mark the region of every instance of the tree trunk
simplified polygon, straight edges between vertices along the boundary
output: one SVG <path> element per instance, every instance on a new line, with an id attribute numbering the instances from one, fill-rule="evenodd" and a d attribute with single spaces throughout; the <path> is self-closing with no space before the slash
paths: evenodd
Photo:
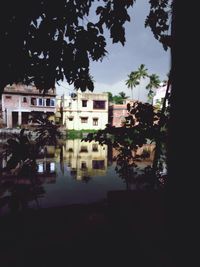
<path id="1" fill-rule="evenodd" d="M 161 128 L 163 123 L 163 119 L 166 109 L 166 103 L 168 98 L 169 90 L 171 82 L 171 75 L 169 75 L 168 84 L 167 82 L 167 87 L 163 103 L 161 111 L 160 119 L 159 123 L 158 134 L 155 141 L 156 145 L 155 150 L 155 154 L 153 164 L 153 170 L 154 174 L 156 173 L 158 162 L 160 155 L 161 144 L 160 135 Z"/>
<path id="2" fill-rule="evenodd" d="M 172 47 L 171 51 L 172 59 L 172 73 L 171 110 L 168 144 L 168 180 L 166 188 L 166 202 L 168 211 L 167 216 L 168 220 L 167 225 L 169 229 L 169 245 L 172 249 L 176 262 L 175 266 L 198 266 L 199 259 L 196 244 L 199 240 L 197 233 L 199 233 L 199 226 L 197 218 L 199 211 L 199 196 L 199 189 L 198 185 L 199 175 L 199 157 L 194 157 L 195 151 L 199 151 L 197 147 L 199 143 L 199 99 L 197 85 L 199 69 L 194 67 L 194 61 L 197 57 L 197 52 L 199 48 L 197 45 L 197 36 L 192 32 L 197 32 L 196 26 L 198 17 L 196 13 L 198 9 L 195 3 L 190 4 L 180 1 L 174 0 L 174 4 L 172 22 Z M 185 18 L 190 14 L 190 19 Z"/>

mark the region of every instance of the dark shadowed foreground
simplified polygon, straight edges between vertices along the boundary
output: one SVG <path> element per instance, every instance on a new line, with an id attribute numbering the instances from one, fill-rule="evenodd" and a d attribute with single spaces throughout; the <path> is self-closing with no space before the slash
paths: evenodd
<path id="1" fill-rule="evenodd" d="M 35 211 L 29 210 L 15 216 L 9 215 L 1 218 L 0 223 L 1 235 L 0 250 L 1 266 L 5 267 L 10 266 L 108 266 L 173 266 L 169 249 L 170 245 L 168 241 L 169 234 L 166 228 L 166 223 L 164 193 L 157 192 L 110 191 L 107 196 L 107 200 L 103 203 L 84 205 L 72 205 L 59 208 L 43 209 Z"/>

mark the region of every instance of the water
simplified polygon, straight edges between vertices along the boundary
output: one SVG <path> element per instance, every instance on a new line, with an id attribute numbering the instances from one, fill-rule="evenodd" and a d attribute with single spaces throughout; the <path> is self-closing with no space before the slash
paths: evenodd
<path id="1" fill-rule="evenodd" d="M 19 211 L 28 208 L 39 209 L 37 208 L 57 207 L 71 204 L 84 203 L 90 203 L 102 201 L 106 199 L 108 191 L 115 190 L 127 190 L 127 183 L 119 177 L 115 170 L 116 163 L 113 160 L 113 156 L 117 152 L 112 148 L 108 148 L 106 145 L 102 146 L 94 142 L 83 142 L 79 139 L 65 141 L 64 144 L 58 147 L 48 146 L 44 157 L 37 159 L 37 173 L 34 179 L 16 177 L 2 176 L 0 179 L 0 215 L 8 213 L 12 211 Z M 150 165 L 151 161 L 146 162 L 141 162 L 140 165 Z M 5 165 L 4 160 L 1 165 Z M 134 183 L 131 188 L 134 189 Z"/>

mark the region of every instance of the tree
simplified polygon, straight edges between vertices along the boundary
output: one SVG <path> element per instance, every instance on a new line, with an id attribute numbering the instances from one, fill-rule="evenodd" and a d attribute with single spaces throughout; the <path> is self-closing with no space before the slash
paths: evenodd
<path id="1" fill-rule="evenodd" d="M 138 69 L 139 70 L 131 72 L 128 76 L 128 80 L 126 80 L 126 84 L 128 88 L 131 88 L 132 96 L 132 100 L 133 98 L 133 87 L 135 87 L 140 84 L 141 77 L 142 78 L 146 78 L 148 76 L 147 69 L 146 69 L 144 64 L 141 64 Z M 138 92 L 138 101 L 139 99 L 139 90 Z"/>
<path id="2" fill-rule="evenodd" d="M 113 94 L 111 92 L 107 92 L 108 94 L 108 101 L 111 102 L 112 102 L 113 98 Z"/>
<path id="3" fill-rule="evenodd" d="M 147 71 L 149 70 L 147 69 L 146 69 L 144 64 L 141 64 L 138 69 L 137 71 L 138 77 L 139 79 L 144 78 L 146 78 L 148 75 Z"/>
<path id="4" fill-rule="evenodd" d="M 126 83 L 127 87 L 131 89 L 132 101 L 133 99 L 133 87 L 137 87 L 135 86 L 139 85 L 139 80 L 137 74 L 137 72 L 131 72 L 128 76 L 128 80 L 127 78 Z"/>
<path id="5" fill-rule="evenodd" d="M 125 103 L 123 102 L 125 101 L 123 100 L 128 98 L 124 92 L 120 92 L 119 95 L 114 95 L 113 97 L 113 94 L 109 92 L 107 92 L 108 94 L 108 99 L 110 103 L 121 104 Z"/>
<path id="6" fill-rule="evenodd" d="M 138 69 L 137 71 L 131 72 L 132 73 L 128 75 L 129 79 L 125 82 L 129 89 L 130 88 L 132 89 L 133 86 L 136 86 L 140 84 L 141 78 L 143 78 L 143 79 L 147 77 L 149 78 L 149 82 L 147 86 L 146 85 L 146 89 L 149 89 L 148 97 L 150 102 L 152 102 L 154 94 L 154 90 L 153 89 L 160 87 L 160 83 L 161 83 L 158 75 L 156 74 L 149 75 L 147 71 L 149 70 L 147 69 L 146 69 L 144 64 L 141 64 Z M 139 99 L 139 93 L 138 95 L 138 101 Z"/>
<path id="7" fill-rule="evenodd" d="M 125 95 L 127 94 L 123 92 L 119 92 L 119 97 L 120 95 L 123 99 L 127 99 L 129 97 Z"/>
<path id="8" fill-rule="evenodd" d="M 106 27 L 110 32 L 110 37 L 114 43 L 120 42 L 123 46 L 125 42 L 125 31 L 124 24 L 131 19 L 128 14 L 128 9 L 133 5 L 134 0 L 119 1 L 111 0 L 103 1 L 99 3 L 96 9 L 96 14 L 97 22 L 93 23 L 88 16 L 94 0 L 77 0 L 71 1 L 63 0 L 59 1 L 39 0 L 22 1 L 19 3 L 15 1 L 8 1 L 4 3 L 4 11 L 0 19 L 1 44 L 0 59 L 1 72 L 0 85 L 1 90 L 8 84 L 21 82 L 25 84 L 34 83 L 36 87 L 44 91 L 54 87 L 56 82 L 65 78 L 69 84 L 73 83 L 75 88 L 85 91 L 87 88 L 92 91 L 94 87 L 90 75 L 89 60 L 97 61 L 102 60 L 106 54 L 106 40 L 103 34 Z"/>
<path id="9" fill-rule="evenodd" d="M 137 71 L 137 75 L 139 80 L 139 83 L 143 77 L 143 79 L 147 77 L 148 77 L 147 69 L 146 69 L 144 64 L 141 64 L 138 69 Z M 139 96 L 140 90 L 138 90 L 138 99 L 139 101 Z"/>
<path id="10" fill-rule="evenodd" d="M 57 1 L 40 0 L 20 1 L 20 3 L 11 0 L 4 3 L 4 11 L 1 16 L 0 21 L 1 42 L 0 61 L 1 71 L 0 86 L 1 90 L 8 84 L 21 82 L 25 84 L 35 83 L 35 86 L 45 91 L 54 86 L 56 82 L 65 78 L 69 84 L 74 83 L 75 88 L 80 88 L 84 91 L 87 88 L 93 91 L 93 85 L 89 73 L 90 72 L 89 63 L 90 59 L 96 61 L 102 60 L 106 54 L 106 40 L 104 36 L 104 29 L 107 28 L 110 32 L 110 37 L 114 43 L 121 42 L 123 46 L 125 43 L 125 31 L 124 24 L 131 19 L 128 13 L 128 9 L 134 4 L 134 0 L 117 1 L 115 0 L 108 0 L 100 2 L 96 8 L 97 22 L 90 21 L 88 16 L 94 0 L 80 0 L 69 1 L 65 0 Z M 171 7 L 171 0 L 156 1 L 150 0 L 150 11 L 145 23 L 145 27 L 150 27 L 154 34 L 155 38 L 159 40 L 164 45 L 165 49 L 170 45 L 170 37 L 167 33 L 169 28 L 168 21 L 170 16 L 169 11 Z"/>
<path id="11" fill-rule="evenodd" d="M 169 30 L 171 26 L 172 20 L 172 8 L 174 1 L 175 0 L 160 0 L 162 1 L 149 0 L 150 6 L 150 11 L 145 21 L 145 27 L 150 27 L 151 31 L 152 31 L 155 38 L 161 43 L 162 43 L 164 49 L 166 50 L 170 47 L 172 47 L 172 38 L 171 34 Z"/>
<path id="12" fill-rule="evenodd" d="M 92 85 L 88 77 L 89 67 L 88 60 L 89 56 L 94 60 L 101 60 L 106 53 L 105 46 L 105 39 L 101 34 L 104 25 L 109 29 L 114 43 L 120 41 L 125 42 L 123 24 L 130 19 L 127 14 L 127 8 L 135 2 L 130 0 L 122 1 L 104 1 L 105 5 L 96 10 L 100 18 L 97 24 L 92 25 L 88 23 L 86 28 L 81 27 L 79 23 L 89 11 L 92 1 L 57 1 L 54 5 L 53 1 L 41 0 L 26 1 L 20 6 L 18 2 L 11 3 L 6 1 L 0 18 L 1 36 L 1 79 L 0 84 L 1 90 L 7 83 L 20 82 L 28 83 L 34 82 L 36 86 L 46 90 L 53 85 L 55 81 L 62 79 L 66 77 L 68 82 L 74 83 L 76 88 L 80 86 L 83 91 L 86 86 L 92 90 Z M 171 100 L 172 104 L 169 137 L 169 187 L 172 193 L 172 205 L 175 217 L 181 212 L 179 203 L 185 199 L 192 204 L 191 198 L 186 197 L 185 191 L 177 198 L 178 189 L 183 182 L 183 177 L 185 173 L 192 178 L 197 176 L 194 168 L 189 167 L 187 155 L 192 155 L 194 146 L 186 146 L 183 154 L 181 149 L 191 132 L 191 127 L 186 126 L 183 120 L 186 107 L 193 119 L 197 113 L 195 102 L 198 98 L 193 97 L 193 101 L 188 104 L 188 88 L 195 88 L 195 84 L 191 86 L 191 77 L 188 73 L 188 69 L 179 58 L 184 58 L 188 66 L 193 64 L 196 50 L 188 50 L 187 40 L 196 42 L 194 35 L 180 29 L 190 29 L 187 24 L 193 22 L 198 17 L 193 15 L 192 20 L 185 19 L 187 14 L 193 14 L 194 6 L 182 1 L 163 0 L 159 1 L 149 0 L 150 6 L 150 11 L 145 22 L 145 27 L 149 26 L 157 40 L 162 43 L 165 49 L 172 46 L 172 95 Z M 187 233 L 185 228 L 184 232 L 172 232 L 180 242 L 175 242 L 174 246 L 180 245 L 183 250 L 180 256 L 182 262 L 185 258 L 187 245 L 196 242 L 182 242 Z M 169 33 L 172 2 L 174 6 L 173 14 L 180 10 L 184 17 L 172 19 L 172 38 Z M 184 219 L 183 215 L 175 229 L 183 229 Z M 193 206 L 188 204 L 183 206 L 187 216 L 188 207 Z M 88 49 L 80 49 L 80 43 L 85 47 L 88 43 Z M 197 131 L 192 130 L 195 136 L 198 141 Z M 181 10 L 187 7 L 187 13 Z M 180 101 L 181 96 L 185 101 Z M 178 63 L 175 68 L 175 60 Z M 182 72 L 178 73 L 179 68 Z"/>
<path id="13" fill-rule="evenodd" d="M 90 141 L 94 140 L 99 142 L 101 145 L 105 144 L 110 145 L 118 151 L 116 158 L 116 171 L 122 179 L 125 179 L 127 183 L 133 181 L 144 186 L 141 187 L 145 188 L 145 184 L 149 184 L 151 189 L 162 188 L 164 183 L 161 180 L 162 176 L 160 171 L 162 171 L 162 165 L 163 156 L 165 160 L 166 153 L 162 152 L 164 145 L 161 150 L 161 145 L 166 144 L 167 131 L 164 128 L 168 121 L 168 117 L 160 112 L 154 109 L 152 105 L 148 103 L 135 102 L 131 104 L 127 104 L 127 111 L 128 113 L 125 124 L 121 127 L 117 127 L 108 125 L 104 130 L 100 130 L 96 133 L 90 133 L 83 141 Z M 156 150 L 157 156 L 155 157 L 155 161 L 152 165 L 152 167 L 144 168 L 138 172 L 136 168 L 138 159 L 142 160 L 142 156 L 138 156 L 135 152 L 141 147 L 150 142 L 154 142 L 157 148 L 157 142 L 160 148 Z M 162 130 L 160 127 L 161 114 L 162 116 Z M 157 157 L 162 153 L 162 158 Z M 160 163 L 159 169 L 158 167 L 158 163 Z M 144 174 L 140 175 L 140 171 Z"/>
<path id="14" fill-rule="evenodd" d="M 152 101 L 153 103 L 153 98 L 155 94 L 154 90 L 152 90 L 160 87 L 160 84 L 161 82 L 158 75 L 157 74 L 153 74 L 149 76 L 149 82 L 147 86 L 146 85 L 146 89 L 149 89 L 148 96 L 149 100 L 153 105 Z"/>

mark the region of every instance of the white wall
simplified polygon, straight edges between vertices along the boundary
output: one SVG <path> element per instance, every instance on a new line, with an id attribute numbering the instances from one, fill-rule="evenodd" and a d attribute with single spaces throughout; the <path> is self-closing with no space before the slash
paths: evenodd
<path id="1" fill-rule="evenodd" d="M 166 93 L 167 86 L 163 86 L 161 87 L 157 89 L 156 88 L 156 93 L 153 99 L 153 105 L 156 105 L 158 100 L 160 102 L 162 99 L 163 98 L 165 97 L 165 93 Z"/>

